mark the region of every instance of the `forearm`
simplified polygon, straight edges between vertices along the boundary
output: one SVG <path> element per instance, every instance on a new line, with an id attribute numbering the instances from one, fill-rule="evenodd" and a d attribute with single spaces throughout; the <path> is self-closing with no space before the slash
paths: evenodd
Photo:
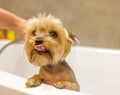
<path id="1" fill-rule="evenodd" d="M 11 13 L 0 8 L 0 28 L 9 29 L 15 31 L 15 33 L 19 35 L 19 36 L 23 36 L 23 31 L 26 25 L 26 20 L 23 19 Z"/>

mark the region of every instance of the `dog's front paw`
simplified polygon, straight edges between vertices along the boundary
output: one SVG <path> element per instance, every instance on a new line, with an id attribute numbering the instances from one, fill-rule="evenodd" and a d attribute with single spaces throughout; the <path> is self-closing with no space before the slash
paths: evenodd
<path id="1" fill-rule="evenodd" d="M 80 91 L 80 85 L 79 87 L 78 83 L 74 82 L 64 81 L 62 82 L 60 82 L 52 84 L 54 86 L 57 88 L 62 89 L 67 89 L 76 91 Z"/>
<path id="2" fill-rule="evenodd" d="M 41 84 L 41 80 L 40 75 L 34 75 L 33 77 L 28 79 L 26 83 L 26 87 L 35 87 L 40 85 Z"/>

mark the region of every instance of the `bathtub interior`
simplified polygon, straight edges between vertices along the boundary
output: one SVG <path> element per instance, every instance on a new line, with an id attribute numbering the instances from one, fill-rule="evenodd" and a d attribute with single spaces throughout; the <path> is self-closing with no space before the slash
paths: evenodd
<path id="1" fill-rule="evenodd" d="M 119 90 L 120 82 L 120 71 L 119 66 L 120 68 L 120 51 L 118 50 L 108 50 L 95 48 L 81 47 L 73 47 L 70 53 L 66 59 L 70 66 L 73 70 L 74 71 L 79 84 L 80 84 L 81 90 L 81 92 L 89 93 L 95 95 L 118 95 L 120 94 Z M 0 69 L 1 71 L 5 71 L 16 75 L 26 79 L 32 76 L 33 74 L 38 73 L 39 69 L 39 68 L 34 66 L 29 63 L 26 57 L 24 50 L 24 46 L 21 44 L 14 44 L 5 49 L 3 53 L 0 56 Z"/>

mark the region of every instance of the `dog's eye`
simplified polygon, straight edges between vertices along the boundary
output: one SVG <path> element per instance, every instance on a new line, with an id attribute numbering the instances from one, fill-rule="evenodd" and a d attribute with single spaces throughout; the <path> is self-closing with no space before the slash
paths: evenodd
<path id="1" fill-rule="evenodd" d="M 32 33 L 33 36 L 36 36 L 36 32 L 35 29 Z"/>
<path id="2" fill-rule="evenodd" d="M 55 31 L 51 31 L 53 32 L 50 32 L 50 36 L 54 37 L 55 39 L 57 37 L 57 33 Z"/>

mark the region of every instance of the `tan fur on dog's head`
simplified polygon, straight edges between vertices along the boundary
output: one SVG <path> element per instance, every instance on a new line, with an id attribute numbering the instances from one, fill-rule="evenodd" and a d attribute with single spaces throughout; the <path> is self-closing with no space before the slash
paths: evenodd
<path id="1" fill-rule="evenodd" d="M 34 18 L 29 20 L 28 23 L 27 27 L 25 31 L 26 35 L 25 40 L 25 48 L 29 61 L 33 64 L 37 66 L 56 65 L 54 64 L 56 64 L 64 60 L 64 59 L 67 55 L 69 53 L 71 46 L 71 44 L 73 40 L 69 35 L 69 34 L 65 28 L 63 27 L 62 22 L 58 19 L 50 15 L 47 16 L 43 15 L 39 15 L 38 18 Z M 39 39 L 43 41 L 39 43 L 42 44 L 43 48 L 45 48 L 45 51 L 37 51 L 35 50 L 36 40 Z"/>

